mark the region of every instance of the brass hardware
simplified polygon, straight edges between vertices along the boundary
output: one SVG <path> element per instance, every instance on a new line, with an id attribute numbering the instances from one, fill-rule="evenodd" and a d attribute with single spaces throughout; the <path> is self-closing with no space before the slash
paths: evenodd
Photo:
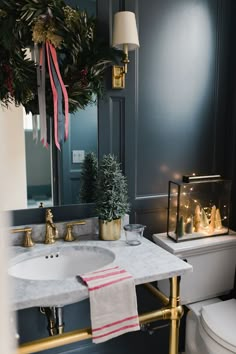
<path id="1" fill-rule="evenodd" d="M 170 279 L 170 305 L 172 313 L 170 325 L 169 349 L 169 354 L 178 354 L 179 334 L 180 320 L 182 317 L 184 312 L 182 307 L 180 304 L 180 277 L 174 277 Z"/>
<path id="2" fill-rule="evenodd" d="M 47 244 L 51 244 L 55 243 L 55 242 L 58 237 L 58 231 L 54 223 L 53 222 L 53 215 L 51 211 L 51 209 L 46 209 L 46 230 L 45 239 L 44 243 Z"/>
<path id="3" fill-rule="evenodd" d="M 32 228 L 28 227 L 24 227 L 26 228 L 23 228 L 11 230 L 12 233 L 16 233 L 23 232 L 25 233 L 23 244 L 24 247 L 30 247 L 34 246 L 34 243 L 32 239 Z"/>
<path id="4" fill-rule="evenodd" d="M 86 329 L 77 330 L 58 335 L 51 337 L 50 337 L 43 339 L 36 340 L 32 342 L 26 343 L 20 346 L 17 353 L 20 354 L 26 354 L 37 353 L 37 352 L 62 346 L 80 341 L 92 338 L 91 329 L 89 328 L 84 328 Z"/>
<path id="5" fill-rule="evenodd" d="M 179 291 L 180 289 L 180 277 L 174 277 L 170 279 L 170 297 L 168 301 L 169 305 L 159 310 L 154 311 L 140 315 L 139 316 L 139 320 L 141 325 L 159 320 L 170 320 L 169 354 L 178 354 L 179 330 L 180 320 L 183 315 L 183 309 L 180 303 Z M 27 354 L 34 353 L 45 350 L 92 338 L 91 329 L 89 328 L 84 328 L 86 329 L 76 330 L 52 337 L 38 340 L 20 345 L 17 352 L 19 354 Z M 159 291 L 157 292 L 151 292 L 159 298 L 166 300 L 166 296 Z"/>
<path id="6" fill-rule="evenodd" d="M 152 285 L 153 284 L 148 283 L 143 285 L 156 297 L 159 298 L 159 299 L 165 306 L 169 304 L 169 298 L 163 294 L 160 290 Z"/>
<path id="7" fill-rule="evenodd" d="M 125 80 L 124 67 L 122 66 L 113 66 L 112 69 L 112 88 L 115 89 L 124 89 L 125 87 Z"/>
<path id="8" fill-rule="evenodd" d="M 70 242 L 75 240 L 75 239 L 72 233 L 73 226 L 78 225 L 84 225 L 87 223 L 84 221 L 77 221 L 69 223 L 65 226 L 67 227 L 67 231 L 64 239 L 66 242 Z"/>
<path id="9" fill-rule="evenodd" d="M 127 74 L 128 68 L 128 63 L 130 62 L 128 58 L 128 45 L 126 44 L 124 44 L 123 49 L 124 53 L 124 57 L 122 61 L 124 65 L 122 66 L 113 66 L 112 69 L 112 88 L 115 89 L 124 89 L 125 87 L 125 75 Z"/>
<path id="10" fill-rule="evenodd" d="M 60 325 L 58 327 L 58 334 L 60 334 L 64 333 L 64 324 Z"/>
<path id="11" fill-rule="evenodd" d="M 62 307 L 40 307 L 40 311 L 42 314 L 46 316 L 48 323 L 48 327 L 47 327 L 49 334 L 49 336 L 54 336 L 60 334 L 61 334 L 64 332 L 63 313 Z"/>

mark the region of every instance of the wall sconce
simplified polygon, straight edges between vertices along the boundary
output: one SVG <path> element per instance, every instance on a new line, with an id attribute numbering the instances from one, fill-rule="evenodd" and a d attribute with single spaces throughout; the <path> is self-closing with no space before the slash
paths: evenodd
<path id="1" fill-rule="evenodd" d="M 136 23 L 135 14 L 132 12 L 126 11 L 122 11 L 115 14 L 114 19 L 113 35 L 112 46 L 120 50 L 123 50 L 124 54 L 122 62 L 123 62 L 123 66 L 113 66 L 112 71 L 112 88 L 117 89 L 121 89 L 125 88 L 125 74 L 127 74 L 127 70 L 129 61 L 128 56 L 128 51 L 134 50 L 140 46 L 139 41 Z"/>

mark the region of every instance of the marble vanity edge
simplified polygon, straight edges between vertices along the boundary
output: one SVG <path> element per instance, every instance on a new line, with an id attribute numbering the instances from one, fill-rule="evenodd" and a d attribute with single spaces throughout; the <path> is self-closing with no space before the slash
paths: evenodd
<path id="1" fill-rule="evenodd" d="M 91 241 L 92 245 L 107 248 L 114 252 L 116 257 L 112 264 L 118 265 L 124 268 L 133 275 L 136 285 L 169 278 L 175 276 L 180 276 L 193 269 L 191 266 L 152 242 L 144 238 L 142 244 L 136 247 L 128 246 L 125 241 L 124 234 L 119 241 Z M 65 280 L 41 281 L 32 281 L 14 278 L 13 284 L 14 288 L 11 300 L 11 305 L 14 310 L 18 310 L 26 308 L 42 306 L 55 306 L 66 305 L 80 301 L 88 298 L 88 291 L 86 287 L 74 277 Z M 16 251 L 16 256 L 20 254 L 30 257 L 31 252 L 25 251 L 24 247 L 15 247 Z M 88 245 L 89 241 L 75 241 L 72 245 Z M 68 243 L 62 241 L 58 241 L 55 246 L 61 245 L 61 247 L 69 247 Z M 39 248 L 47 247 L 47 245 L 38 245 Z M 37 249 L 32 249 L 32 253 L 37 252 Z"/>

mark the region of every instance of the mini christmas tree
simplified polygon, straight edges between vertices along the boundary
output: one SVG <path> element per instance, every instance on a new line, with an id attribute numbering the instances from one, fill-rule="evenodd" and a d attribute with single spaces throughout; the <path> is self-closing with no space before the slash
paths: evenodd
<path id="1" fill-rule="evenodd" d="M 205 228 L 209 226 L 209 221 L 206 214 L 205 210 L 202 208 L 201 211 L 201 226 Z"/>
<path id="2" fill-rule="evenodd" d="M 98 177 L 97 182 L 96 205 L 96 209 L 100 220 L 109 221 L 118 219 L 125 215 L 125 213 L 129 211 L 128 195 L 126 178 L 124 177 L 120 168 L 120 165 L 117 161 L 114 156 L 109 154 L 104 156 L 99 166 Z"/>
<path id="3" fill-rule="evenodd" d="M 85 158 L 82 166 L 81 179 L 81 185 L 80 194 L 81 202 L 84 203 L 90 203 L 95 202 L 96 198 L 96 184 L 98 169 L 98 163 L 96 155 L 93 152 L 85 154 Z"/>

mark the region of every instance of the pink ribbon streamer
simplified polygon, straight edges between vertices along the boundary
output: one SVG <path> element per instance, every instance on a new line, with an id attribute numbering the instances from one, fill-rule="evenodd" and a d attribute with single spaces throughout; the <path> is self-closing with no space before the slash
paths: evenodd
<path id="1" fill-rule="evenodd" d="M 64 98 L 65 112 L 65 141 L 68 137 L 68 131 L 69 113 L 68 94 L 65 86 L 62 79 L 59 68 L 56 51 L 52 44 L 50 43 L 48 43 L 48 44 L 51 54 L 53 61 L 61 87 L 63 94 Z"/>
<path id="2" fill-rule="evenodd" d="M 50 81 L 52 89 L 53 97 L 54 116 L 54 138 L 56 147 L 60 150 L 60 145 L 58 141 L 58 131 L 57 127 L 58 109 L 57 101 L 58 103 L 58 96 L 57 92 L 53 79 L 50 61 L 50 49 L 49 44 L 50 43 L 46 42 L 46 48 L 47 56 L 48 66 Z"/>

